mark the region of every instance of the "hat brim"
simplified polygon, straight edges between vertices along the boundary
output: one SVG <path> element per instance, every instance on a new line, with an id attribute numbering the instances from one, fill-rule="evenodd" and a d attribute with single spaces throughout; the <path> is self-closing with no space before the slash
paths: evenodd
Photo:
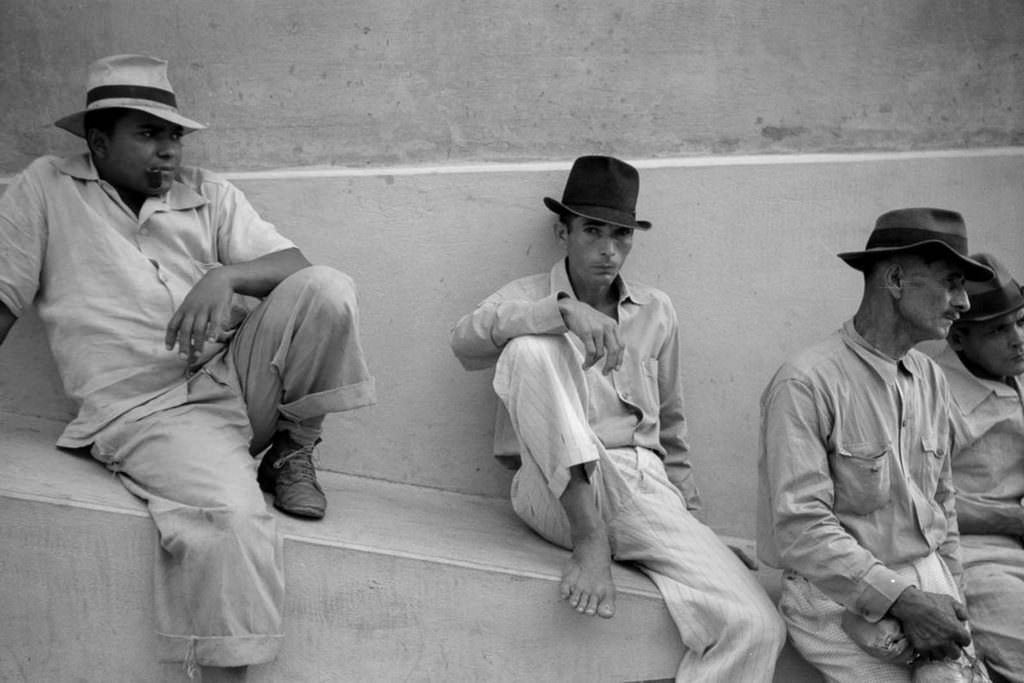
<path id="1" fill-rule="evenodd" d="M 983 282 L 993 277 L 993 271 L 981 263 L 962 255 L 940 240 L 926 240 L 921 242 L 899 247 L 889 247 L 850 252 L 843 252 L 836 255 L 852 267 L 863 272 L 879 259 L 899 253 L 912 253 L 934 248 L 940 247 L 944 250 L 951 260 L 963 267 L 965 280 Z"/>
<path id="2" fill-rule="evenodd" d="M 87 112 L 115 108 L 136 110 L 144 112 L 174 124 L 182 126 L 185 134 L 205 129 L 205 125 L 183 116 L 173 111 L 156 107 L 127 103 L 96 107 L 90 109 L 82 110 L 61 118 L 54 122 L 55 126 L 63 129 L 79 137 L 85 138 L 84 121 Z"/>
<path id="3" fill-rule="evenodd" d="M 970 308 L 966 313 L 961 313 L 958 323 L 977 323 L 986 322 L 1018 311 L 1024 307 L 1024 290 L 1016 303 L 1002 310 L 972 317 L 970 314 Z"/>
<path id="4" fill-rule="evenodd" d="M 652 226 L 651 222 L 639 220 L 621 211 L 606 207 L 590 206 L 584 211 L 565 205 L 550 197 L 544 197 L 543 200 L 548 209 L 561 216 L 569 214 L 621 227 L 634 229 L 649 230 Z"/>

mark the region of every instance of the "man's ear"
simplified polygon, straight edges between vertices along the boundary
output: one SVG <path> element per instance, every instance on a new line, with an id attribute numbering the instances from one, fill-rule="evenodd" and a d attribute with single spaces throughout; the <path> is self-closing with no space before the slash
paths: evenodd
<path id="1" fill-rule="evenodd" d="M 904 276 L 904 272 L 901 264 L 894 262 L 885 266 L 883 273 L 883 287 L 896 299 L 901 299 L 903 292 Z"/>
<path id="2" fill-rule="evenodd" d="M 87 132 L 86 140 L 90 151 L 94 157 L 101 159 L 106 159 L 109 152 L 109 137 L 103 132 L 96 128 L 90 128 Z"/>
<path id="3" fill-rule="evenodd" d="M 561 218 L 553 222 L 553 231 L 557 241 L 564 246 L 566 244 L 568 232 L 568 228 Z"/>

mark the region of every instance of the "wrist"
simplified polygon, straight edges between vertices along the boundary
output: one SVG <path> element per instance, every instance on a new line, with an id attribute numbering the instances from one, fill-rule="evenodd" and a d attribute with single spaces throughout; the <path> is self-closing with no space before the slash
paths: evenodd
<path id="1" fill-rule="evenodd" d="M 902 621 L 902 616 L 904 616 L 907 608 L 914 603 L 921 592 L 916 586 L 909 586 L 898 595 L 888 610 L 888 614 L 897 619 Z"/>

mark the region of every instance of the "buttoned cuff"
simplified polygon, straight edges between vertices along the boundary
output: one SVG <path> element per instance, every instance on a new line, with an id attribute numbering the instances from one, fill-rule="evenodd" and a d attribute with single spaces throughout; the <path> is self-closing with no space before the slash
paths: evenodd
<path id="1" fill-rule="evenodd" d="M 902 592 L 908 588 L 917 584 L 882 565 L 878 565 L 869 570 L 862 580 L 864 587 L 854 603 L 852 610 L 869 622 L 876 623 L 883 617 Z"/>

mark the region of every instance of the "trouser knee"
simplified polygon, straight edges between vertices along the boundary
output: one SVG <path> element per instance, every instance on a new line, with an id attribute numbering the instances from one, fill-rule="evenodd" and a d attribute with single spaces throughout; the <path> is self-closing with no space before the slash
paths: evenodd
<path id="1" fill-rule="evenodd" d="M 514 338 L 507 343 L 501 354 L 501 362 L 511 363 L 523 370 L 537 370 L 550 367 L 555 364 L 568 362 L 574 355 L 573 349 L 567 338 L 563 335 L 525 335 Z"/>
<path id="2" fill-rule="evenodd" d="M 337 317 L 347 319 L 351 317 L 357 306 L 356 299 L 356 285 L 351 277 L 329 266 L 313 265 L 295 272 L 279 285 L 274 293 L 294 299 L 296 306 L 327 315 L 333 314 Z"/>

